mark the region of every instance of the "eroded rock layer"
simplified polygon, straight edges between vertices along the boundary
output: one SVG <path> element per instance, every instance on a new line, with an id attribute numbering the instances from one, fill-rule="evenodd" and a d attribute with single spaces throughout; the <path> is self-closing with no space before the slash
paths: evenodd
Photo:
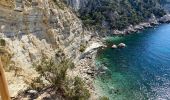
<path id="1" fill-rule="evenodd" d="M 67 56 L 72 58 L 78 67 L 70 73 L 74 73 L 74 75 L 82 76 L 89 78 L 89 75 L 85 76 L 87 71 L 91 66 L 88 64 L 84 64 L 80 58 L 81 53 L 80 50 L 80 45 L 84 45 L 88 46 L 92 38 L 92 36 L 96 35 L 88 31 L 82 29 L 82 22 L 63 4 L 62 7 L 58 5 L 58 7 L 52 0 L 1 0 L 0 3 L 0 37 L 6 41 L 6 48 L 9 52 L 11 56 L 11 60 L 9 66 L 5 68 L 7 72 L 6 72 L 9 84 L 10 92 L 12 97 L 16 96 L 18 92 L 24 90 L 28 88 L 28 83 L 34 78 L 38 76 L 38 74 L 35 70 L 33 64 L 40 62 L 42 57 L 45 56 L 49 58 L 54 57 L 56 49 L 62 49 Z M 83 63 L 83 66 L 87 66 L 85 71 L 81 71 L 81 63 Z M 92 82 L 92 80 L 89 81 Z"/>

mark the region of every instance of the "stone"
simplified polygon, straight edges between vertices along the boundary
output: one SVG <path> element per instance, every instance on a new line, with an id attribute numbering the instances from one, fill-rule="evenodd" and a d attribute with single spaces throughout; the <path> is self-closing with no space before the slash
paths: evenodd
<path id="1" fill-rule="evenodd" d="M 93 43 L 88 47 L 86 48 L 85 53 L 90 52 L 98 48 L 103 47 L 103 44 L 102 44 L 95 42 Z"/>
<path id="2" fill-rule="evenodd" d="M 111 87 L 109 93 L 112 94 L 119 94 L 120 92 L 120 90 L 116 89 L 113 87 Z"/>
<path id="3" fill-rule="evenodd" d="M 109 69 L 108 68 L 104 66 L 101 68 L 105 71 Z"/>
<path id="4" fill-rule="evenodd" d="M 166 14 L 168 15 L 164 15 L 164 16 L 160 18 L 159 22 L 165 23 L 169 23 L 170 21 L 170 14 Z"/>
<path id="5" fill-rule="evenodd" d="M 22 12 L 24 8 L 23 7 L 23 1 L 21 0 L 15 0 L 15 6 L 14 10 L 17 11 Z"/>
<path id="6" fill-rule="evenodd" d="M 118 48 L 117 47 L 117 45 L 113 44 L 112 47 L 114 49 Z"/>
<path id="7" fill-rule="evenodd" d="M 33 94 L 37 94 L 39 92 L 35 90 L 29 90 L 28 93 Z"/>
<path id="8" fill-rule="evenodd" d="M 124 32 L 123 31 L 115 30 L 113 32 L 114 35 L 124 34 Z"/>
<path id="9" fill-rule="evenodd" d="M 89 71 L 88 69 L 86 73 L 90 75 L 94 74 L 94 72 L 93 71 L 89 69 Z"/>
<path id="10" fill-rule="evenodd" d="M 105 74 L 107 70 L 108 71 L 110 69 L 106 68 L 108 67 L 103 66 L 99 67 L 97 71 L 96 70 L 97 74 Z"/>
<path id="11" fill-rule="evenodd" d="M 29 98 L 34 98 L 35 100 L 38 96 L 38 91 L 34 90 L 30 90 L 26 92 L 28 93 L 27 94 Z"/>
<path id="12" fill-rule="evenodd" d="M 117 46 L 120 48 L 123 48 L 127 46 L 125 45 L 127 44 L 121 43 Z"/>

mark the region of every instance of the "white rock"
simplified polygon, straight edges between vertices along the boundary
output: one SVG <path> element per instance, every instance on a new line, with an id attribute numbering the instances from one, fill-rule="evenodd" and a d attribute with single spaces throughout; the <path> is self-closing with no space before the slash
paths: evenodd
<path id="1" fill-rule="evenodd" d="M 88 47 L 86 48 L 85 53 L 89 52 L 97 48 L 102 47 L 103 47 L 103 45 L 96 42 L 94 43 L 93 43 Z"/>
<path id="2" fill-rule="evenodd" d="M 113 44 L 115 45 L 112 45 L 112 48 L 115 49 L 117 48 L 117 45 Z"/>
<path id="3" fill-rule="evenodd" d="M 126 47 L 126 44 L 122 43 L 121 43 L 117 46 L 120 48 Z"/>
<path id="4" fill-rule="evenodd" d="M 33 94 L 37 94 L 39 92 L 35 90 L 29 90 L 28 93 Z"/>
<path id="5" fill-rule="evenodd" d="M 170 22 L 170 14 L 168 14 L 160 18 L 160 22 L 167 23 L 165 22 Z"/>

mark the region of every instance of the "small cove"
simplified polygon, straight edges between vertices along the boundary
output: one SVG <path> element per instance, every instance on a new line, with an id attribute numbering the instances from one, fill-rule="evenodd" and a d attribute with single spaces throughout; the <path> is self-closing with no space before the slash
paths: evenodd
<path id="1" fill-rule="evenodd" d="M 107 73 L 101 74 L 96 78 L 95 83 L 97 90 L 101 95 L 102 96 L 106 96 L 110 98 L 110 100 L 170 100 L 170 24 L 163 24 L 156 27 L 147 29 L 141 32 L 125 36 L 119 37 L 111 37 L 107 38 L 107 42 L 108 48 L 99 51 L 96 59 L 96 63 L 97 67 L 104 66 L 108 68 L 106 72 Z M 112 49 L 111 47 L 112 43 L 117 44 L 122 42 L 124 43 L 128 46 L 127 47 L 122 49 Z"/>

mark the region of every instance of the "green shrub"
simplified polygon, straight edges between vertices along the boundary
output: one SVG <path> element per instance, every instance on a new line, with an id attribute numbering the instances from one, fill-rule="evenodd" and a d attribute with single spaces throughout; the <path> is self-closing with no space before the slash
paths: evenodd
<path id="1" fill-rule="evenodd" d="M 82 44 L 81 43 L 79 51 L 82 52 L 84 52 L 86 48 L 86 46 Z"/>
<path id="2" fill-rule="evenodd" d="M 75 64 L 72 62 L 70 62 L 70 69 L 74 69 L 75 68 Z"/>
<path id="3" fill-rule="evenodd" d="M 12 56 L 10 52 L 9 52 L 7 48 L 5 48 L 6 44 L 6 41 L 4 39 L 0 38 L 0 57 L 2 62 L 5 69 L 6 70 L 8 70 L 8 65 L 10 62 L 10 60 Z"/>
<path id="4" fill-rule="evenodd" d="M 71 61 L 68 59 L 62 59 L 61 62 L 57 63 L 55 63 L 53 59 L 47 60 L 48 59 L 43 59 L 41 64 L 37 66 L 36 70 L 38 71 L 41 76 L 46 77 L 44 78 L 48 81 L 53 85 L 58 88 L 60 88 L 60 87 L 64 82 L 66 78 L 66 73 L 67 69 L 71 66 L 69 65 L 72 65 Z"/>
<path id="5" fill-rule="evenodd" d="M 48 60 L 44 58 L 43 58 L 41 63 L 36 67 L 36 69 L 42 77 L 44 77 L 51 85 L 55 87 L 56 91 L 57 92 L 58 92 L 62 95 L 65 100 L 88 100 L 89 96 L 90 98 L 90 94 L 89 92 L 86 88 L 84 82 L 80 79 L 82 78 L 77 77 L 73 78 L 70 78 L 66 75 L 67 69 L 74 66 L 74 62 L 73 64 L 72 60 L 66 58 L 64 54 L 59 50 L 57 54 L 56 53 L 56 62 L 54 62 L 55 60 L 52 59 Z M 36 88 L 38 87 L 34 84 L 32 84 L 32 87 Z M 36 82 L 41 82 L 40 80 L 36 80 Z"/>
<path id="6" fill-rule="evenodd" d="M 5 40 L 4 39 L 0 39 L 0 46 L 5 46 L 6 44 Z"/>
<path id="7" fill-rule="evenodd" d="M 43 83 L 43 82 L 40 77 L 36 77 L 38 78 L 34 78 L 31 83 L 30 83 L 26 81 L 26 83 L 30 85 L 30 89 L 37 90 L 38 91 L 42 90 L 40 89 L 45 86 Z"/>
<path id="8" fill-rule="evenodd" d="M 101 97 L 100 96 L 99 100 L 109 100 L 109 98 L 105 96 Z"/>
<path id="9" fill-rule="evenodd" d="M 85 84 L 80 77 L 75 77 L 75 78 L 68 81 L 69 83 L 67 84 L 70 84 L 65 87 L 69 86 L 69 87 L 65 89 L 65 95 L 67 100 L 88 100 L 88 99 L 90 96 L 89 90 L 86 89 Z"/>
<path id="10" fill-rule="evenodd" d="M 62 0 L 53 0 L 56 6 L 63 10 L 64 10 L 65 4 L 64 6 L 64 1 Z"/>
<path id="11" fill-rule="evenodd" d="M 87 7 L 83 7 L 79 10 L 80 16 L 79 16 L 83 23 L 85 27 L 93 27 L 91 26 L 98 27 L 100 24 L 101 28 L 104 25 L 104 29 L 106 27 L 109 29 L 117 29 L 121 30 L 125 28 L 131 24 L 134 25 L 144 21 L 147 21 L 151 16 L 153 14 L 157 17 L 161 17 L 166 14 L 164 10 L 159 6 L 160 2 L 160 0 L 98 0 L 92 0 L 92 1 L 88 3 Z M 105 22 L 107 23 L 105 24 L 102 23 Z M 100 28 L 96 28 L 99 29 L 98 32 L 100 29 Z"/>

